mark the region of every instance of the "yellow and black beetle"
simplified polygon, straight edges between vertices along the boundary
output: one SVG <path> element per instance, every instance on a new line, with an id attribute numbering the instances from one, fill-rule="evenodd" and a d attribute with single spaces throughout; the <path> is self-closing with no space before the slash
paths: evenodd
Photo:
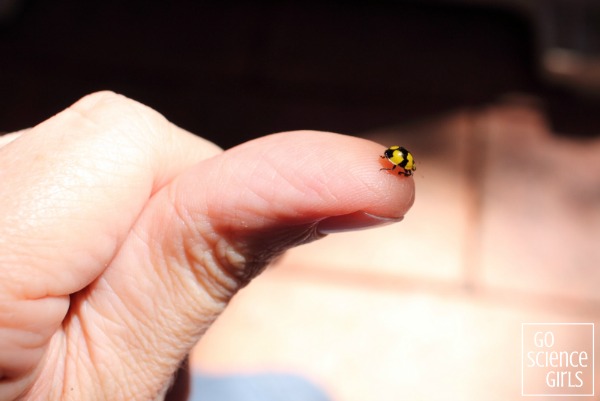
<path id="1" fill-rule="evenodd" d="M 414 170 L 416 172 L 416 167 L 414 159 L 412 153 L 403 147 L 397 146 L 392 146 L 385 150 L 384 154 L 379 157 L 384 158 L 389 160 L 394 166 L 390 168 L 382 168 L 379 170 L 393 170 L 398 166 L 402 168 L 398 173 L 399 175 L 403 174 L 406 176 L 411 176 Z"/>

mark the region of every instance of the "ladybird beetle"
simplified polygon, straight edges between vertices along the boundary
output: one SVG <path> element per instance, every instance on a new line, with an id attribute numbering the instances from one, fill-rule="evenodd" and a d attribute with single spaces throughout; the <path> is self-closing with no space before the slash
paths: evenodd
<path id="1" fill-rule="evenodd" d="M 414 159 L 412 153 L 403 147 L 397 146 L 392 146 L 385 150 L 384 154 L 379 157 L 384 158 L 389 160 L 394 166 L 390 168 L 382 168 L 379 170 L 393 170 L 398 166 L 402 168 L 397 174 L 403 174 L 406 176 L 411 176 L 414 170 L 416 172 L 416 167 Z"/>

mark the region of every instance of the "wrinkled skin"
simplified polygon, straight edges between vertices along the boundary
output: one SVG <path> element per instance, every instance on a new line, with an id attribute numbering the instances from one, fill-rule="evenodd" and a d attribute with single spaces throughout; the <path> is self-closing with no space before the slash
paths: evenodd
<path id="1" fill-rule="evenodd" d="M 397 221 L 408 211 L 414 199 L 414 180 L 380 171 L 379 155 L 385 147 L 363 139 L 328 133 L 302 131 L 266 136 L 223 152 L 220 148 L 171 124 L 158 113 L 134 101 L 107 91 L 87 96 L 63 112 L 33 128 L 0 137 L 0 400 L 146 400 L 163 399 L 176 369 L 238 289 L 247 284 L 274 257 L 289 248 L 337 231 L 362 228 Z"/>

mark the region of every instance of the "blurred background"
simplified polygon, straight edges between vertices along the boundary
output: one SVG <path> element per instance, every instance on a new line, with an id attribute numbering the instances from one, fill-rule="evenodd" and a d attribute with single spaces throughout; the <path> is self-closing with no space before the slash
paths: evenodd
<path id="1" fill-rule="evenodd" d="M 306 401 L 419 400 L 512 400 L 521 398 L 521 324 L 527 322 L 599 322 L 600 311 L 600 3 L 589 0 L 256 1 L 114 0 L 0 0 L 0 132 L 34 126 L 93 90 L 112 89 L 157 109 L 173 122 L 226 148 L 268 133 L 298 129 L 328 130 L 374 139 L 385 147 L 399 143 L 412 151 L 417 161 L 417 202 L 401 224 L 367 231 L 334 235 L 294 250 L 240 293 L 194 351 L 191 361 L 195 375 L 194 400 L 302 400 Z"/>

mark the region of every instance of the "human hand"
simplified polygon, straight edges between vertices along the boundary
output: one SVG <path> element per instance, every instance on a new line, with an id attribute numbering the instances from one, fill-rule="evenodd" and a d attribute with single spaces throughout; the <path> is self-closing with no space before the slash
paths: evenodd
<path id="1" fill-rule="evenodd" d="M 89 95 L 68 109 L 30 130 L 0 138 L 0 400 L 26 399 L 35 400 L 144 400 L 161 399 L 181 361 L 227 304 L 232 296 L 284 250 L 334 232 L 384 224 L 400 220 L 414 202 L 414 182 L 411 178 L 380 172 L 379 155 L 385 147 L 366 140 L 331 133 L 301 132 L 277 134 L 253 140 L 226 151 L 175 126 L 149 108 L 118 95 L 106 92 Z"/>

